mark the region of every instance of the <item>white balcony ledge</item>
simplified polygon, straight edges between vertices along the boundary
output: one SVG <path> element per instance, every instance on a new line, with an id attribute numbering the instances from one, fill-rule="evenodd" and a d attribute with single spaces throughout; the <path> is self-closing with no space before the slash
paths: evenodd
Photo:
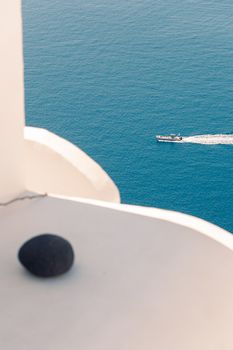
<path id="1" fill-rule="evenodd" d="M 103 169 L 93 160 L 86 154 L 77 147 L 64 139 L 44 129 L 29 127 L 25 127 L 25 165 L 26 189 L 37 192 L 47 192 L 61 195 L 91 198 L 105 201 L 116 202 L 120 201 L 119 191 L 114 183 Z"/>
<path id="2" fill-rule="evenodd" d="M 233 299 L 233 260 L 232 247 L 233 237 L 225 231 L 203 221 L 189 216 L 155 209 L 149 209 L 81 199 L 56 198 L 51 196 L 43 198 L 16 202 L 0 210 L 0 226 L 3 243 L 0 247 L 1 263 L 0 267 L 1 289 L 0 307 L 1 311 L 1 344 L 3 349 L 8 350 L 25 347 L 41 350 L 42 348 L 61 350 L 91 349 L 96 350 L 152 350 L 156 349 L 165 350 L 204 350 L 217 348 L 231 350 L 233 345 L 232 329 Z M 32 276 L 25 272 L 17 260 L 17 251 L 24 242 L 35 235 L 46 232 L 58 234 L 70 241 L 76 255 L 76 262 L 71 271 L 61 277 L 43 280 Z M 192 222 L 189 228 L 188 219 Z M 213 231 L 214 239 L 210 238 Z"/>

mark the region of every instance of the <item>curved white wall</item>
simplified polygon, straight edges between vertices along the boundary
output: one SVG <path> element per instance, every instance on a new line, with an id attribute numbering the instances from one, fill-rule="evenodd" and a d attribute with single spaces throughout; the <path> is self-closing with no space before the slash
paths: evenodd
<path id="1" fill-rule="evenodd" d="M 69 142 L 44 129 L 25 127 L 25 160 L 26 182 L 26 188 L 29 190 L 42 193 L 45 192 L 69 196 L 74 196 L 90 198 L 107 201 L 116 202 L 120 201 L 119 191 L 114 183 L 102 168 L 81 150 Z"/>

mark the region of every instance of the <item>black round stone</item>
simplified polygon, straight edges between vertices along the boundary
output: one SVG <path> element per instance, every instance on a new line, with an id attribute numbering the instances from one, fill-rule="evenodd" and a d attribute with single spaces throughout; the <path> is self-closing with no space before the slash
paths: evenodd
<path id="1" fill-rule="evenodd" d="M 74 260 L 74 253 L 71 245 L 68 241 L 63 238 L 56 235 L 50 234 L 42 234 L 32 238 L 24 243 L 20 249 L 18 255 L 19 260 L 24 267 L 30 272 L 35 275 L 41 277 L 52 277 L 57 276 L 63 274 L 69 270 L 73 264 Z"/>

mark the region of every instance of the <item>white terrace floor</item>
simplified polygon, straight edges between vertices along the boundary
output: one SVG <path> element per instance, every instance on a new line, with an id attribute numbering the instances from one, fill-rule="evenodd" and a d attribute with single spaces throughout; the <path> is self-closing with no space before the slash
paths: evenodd
<path id="1" fill-rule="evenodd" d="M 84 200 L 49 197 L 18 201 L 0 209 L 0 228 L 2 243 L 0 247 L 0 269 L 1 291 L 0 305 L 1 315 L 1 348 L 5 350 L 19 349 L 90 350 L 134 350 L 175 349 L 184 350 L 195 350 L 232 349 L 233 345 L 232 327 L 233 323 L 233 271 L 232 236 L 213 225 L 185 215 L 166 211 Z M 76 257 L 75 264 L 70 272 L 63 276 L 50 279 L 41 279 L 28 275 L 17 261 L 17 251 L 25 241 L 38 234 L 46 232 L 55 233 L 69 240 L 73 247 Z M 213 235 L 215 239 L 208 237 Z"/>

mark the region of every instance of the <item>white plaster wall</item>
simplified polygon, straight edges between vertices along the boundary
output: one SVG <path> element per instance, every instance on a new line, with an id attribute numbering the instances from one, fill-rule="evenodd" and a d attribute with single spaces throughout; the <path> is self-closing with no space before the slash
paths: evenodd
<path id="1" fill-rule="evenodd" d="M 0 162 L 1 166 L 0 179 L 0 199 L 11 197 L 20 192 L 24 189 L 24 184 L 22 164 L 23 154 L 23 139 L 24 117 L 24 98 L 23 75 L 22 35 L 20 0 L 10 0 L 8 1 L 0 1 L 0 46 L 1 50 L 0 67 L 0 75 L 1 79 L 0 88 Z"/>
<path id="2" fill-rule="evenodd" d="M 42 193 L 45 192 L 63 195 L 91 198 L 107 201 L 116 202 L 120 201 L 119 191 L 114 183 L 102 168 L 81 150 L 71 143 L 44 129 L 25 127 L 25 160 L 26 182 L 26 188 L 33 191 Z"/>
<path id="3" fill-rule="evenodd" d="M 49 197 L 15 203 L 0 210 L 0 228 L 4 244 L 0 245 L 0 254 L 2 262 L 0 266 L 1 290 L 0 307 L 1 311 L 0 328 L 0 347 L 5 350 L 32 348 L 36 350 L 46 349 L 69 350 L 83 349 L 88 350 L 188 350 L 232 350 L 233 346 L 232 324 L 233 320 L 233 251 L 233 237 L 223 230 L 202 220 L 185 215 L 161 210 L 96 202 L 82 199 L 73 200 Z M 25 273 L 16 258 L 17 250 L 24 241 L 39 233 L 45 232 L 56 233 L 71 241 L 76 255 L 76 263 L 70 273 L 55 279 L 42 280 Z"/>

